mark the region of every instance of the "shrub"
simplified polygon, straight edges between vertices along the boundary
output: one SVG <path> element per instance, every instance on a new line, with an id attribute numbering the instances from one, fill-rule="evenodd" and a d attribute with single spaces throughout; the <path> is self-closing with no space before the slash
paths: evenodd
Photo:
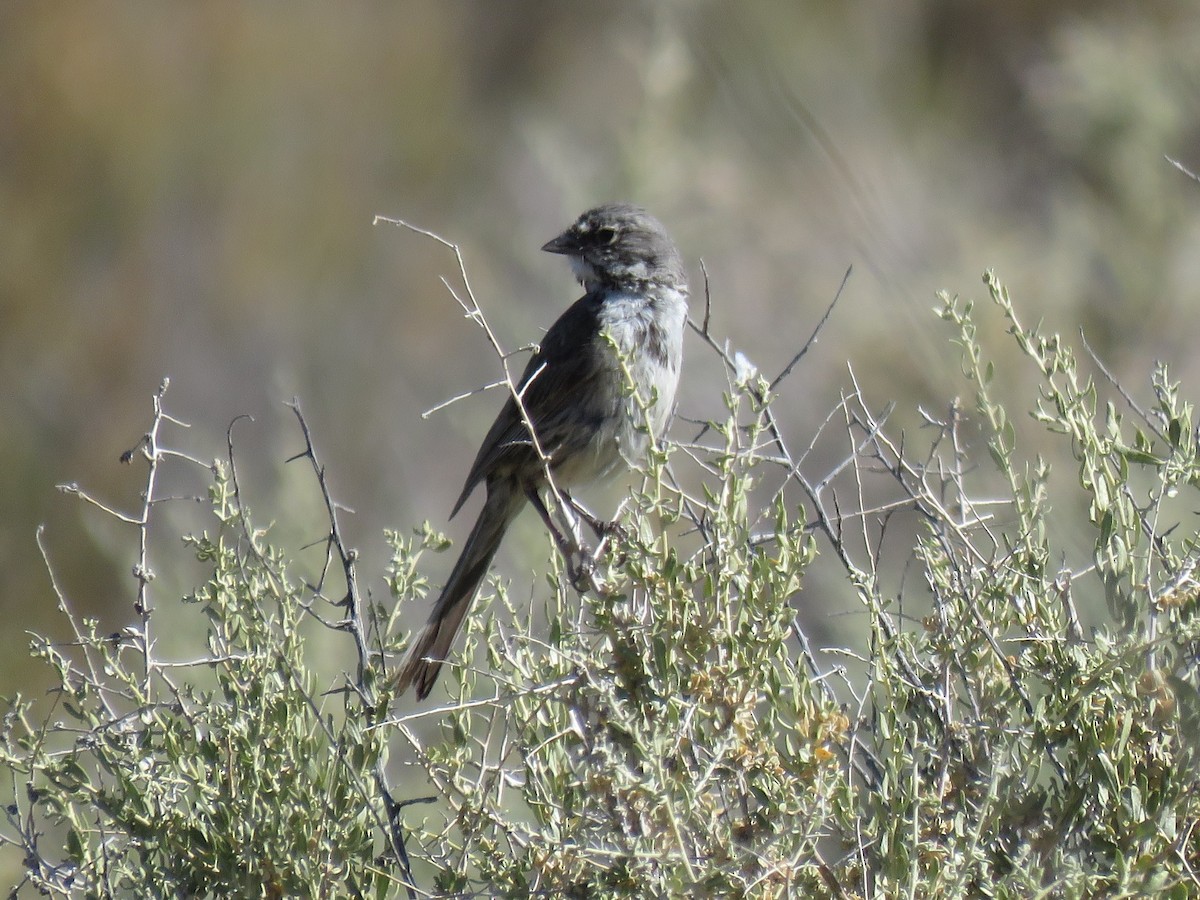
<path id="1" fill-rule="evenodd" d="M 160 436 L 174 422 L 157 394 L 151 429 L 137 452 L 149 472 L 142 510 L 121 518 L 137 535 L 138 627 L 105 636 L 58 598 L 75 637 L 65 645 L 35 637 L 33 655 L 51 668 L 58 686 L 48 704 L 15 697 L 5 718 L 2 753 L 12 792 L 3 839 L 23 852 L 26 884 L 49 894 L 199 896 L 545 896 L 550 897 L 1197 896 L 1199 600 L 1195 510 L 1200 460 L 1192 407 L 1161 365 L 1152 375 L 1153 404 L 1143 410 L 1116 385 L 1086 377 L 1064 340 L 1022 325 L 1004 287 L 988 273 L 989 295 L 1041 387 L 1032 420 L 1067 449 L 1075 477 L 1055 479 L 1049 462 L 1022 454 L 971 304 L 943 295 L 940 315 L 953 329 L 974 403 L 926 417 L 928 439 L 916 450 L 852 386 L 802 454 L 790 451 L 781 419 L 786 378 L 766 378 L 701 334 L 729 368 L 724 417 L 687 442 L 656 448 L 614 531 L 597 544 L 590 584 L 582 593 L 558 553 L 523 601 L 500 580 L 482 594 L 444 688 L 448 701 L 397 716 L 387 671 L 424 609 L 423 555 L 447 545 L 427 524 L 408 536 L 391 532 L 390 604 L 364 598 L 307 425 L 295 407 L 326 518 L 323 563 L 310 572 L 254 521 L 242 502 L 233 456 L 209 466 L 211 525 L 183 542 L 208 574 L 184 599 L 205 635 L 190 662 L 168 661 L 156 654 L 157 597 L 147 548 L 161 467 L 200 465 Z M 819 564 L 832 564 L 859 610 L 861 649 L 813 648 L 805 629 L 815 604 L 800 590 Z M 326 678 L 329 633 L 344 634 L 345 671 Z M 835 438 L 847 449 L 816 478 L 817 447 Z M 900 539 L 911 549 L 897 562 L 885 550 Z"/>

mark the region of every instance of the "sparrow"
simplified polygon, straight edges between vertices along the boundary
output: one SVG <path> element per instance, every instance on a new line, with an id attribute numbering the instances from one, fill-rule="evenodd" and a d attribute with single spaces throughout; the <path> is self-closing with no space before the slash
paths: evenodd
<path id="1" fill-rule="evenodd" d="M 673 408 L 681 367 L 688 289 L 681 256 L 663 225 L 643 208 L 627 203 L 607 203 L 584 212 L 572 225 L 541 248 L 566 257 L 585 292 L 550 327 L 483 440 L 450 516 L 454 516 L 481 482 L 487 491 L 484 505 L 431 612 L 400 665 L 396 682 L 400 695 L 414 684 L 418 700 L 428 697 L 507 528 L 529 502 L 554 530 L 543 496 L 552 485 L 562 492 L 598 481 L 643 461 L 650 440 L 660 438 Z"/>

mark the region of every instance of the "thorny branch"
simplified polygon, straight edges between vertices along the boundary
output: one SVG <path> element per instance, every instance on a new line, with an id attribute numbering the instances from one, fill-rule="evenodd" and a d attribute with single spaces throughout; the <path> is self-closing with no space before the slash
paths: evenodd
<path id="1" fill-rule="evenodd" d="M 148 462 L 145 485 L 142 492 L 142 505 L 137 514 L 125 514 L 91 496 L 74 483 L 59 485 L 59 490 L 76 496 L 121 522 L 136 526 L 138 533 L 138 555 L 131 572 L 138 583 L 134 609 L 141 619 L 141 627 L 136 639 L 144 650 L 144 690 L 149 693 L 152 671 L 154 642 L 151 626 L 153 607 L 148 588 L 155 576 L 149 562 L 149 532 L 151 507 L 156 503 L 155 490 L 161 461 L 167 453 L 160 445 L 160 431 L 165 421 L 186 428 L 186 424 L 164 413 L 162 402 L 170 383 L 169 378 L 164 378 L 153 397 L 153 417 L 151 426 L 135 446 L 121 455 L 120 462 L 128 464 L 139 451 Z"/>
<path id="2" fill-rule="evenodd" d="M 316 596 L 322 596 L 327 575 L 335 553 L 344 575 L 346 592 L 342 600 L 336 602 L 345 609 L 345 618 L 332 626 L 351 633 L 357 652 L 356 676 L 353 687 L 362 704 L 368 729 L 377 717 L 379 700 L 376 690 L 362 600 L 357 578 L 358 551 L 349 547 L 343 537 L 338 516 L 339 510 L 351 511 L 334 500 L 327 480 L 325 465 L 318 459 L 309 426 L 296 397 L 286 405 L 295 415 L 305 443 L 304 450 L 286 460 L 308 459 L 319 487 L 327 515 L 328 531 L 325 537 L 326 556 L 317 584 L 310 586 Z M 410 803 L 427 802 L 424 798 L 397 802 L 389 789 L 382 756 L 376 762 L 373 773 L 377 791 L 382 800 L 387 817 L 385 833 L 388 837 L 391 849 L 401 869 L 407 893 L 414 900 L 417 895 L 399 812 Z M 378 655 L 381 667 L 384 658 L 381 651 Z"/>
<path id="3" fill-rule="evenodd" d="M 284 461 L 289 463 L 299 459 L 308 459 L 317 480 L 328 519 L 329 529 L 325 537 L 326 555 L 319 579 L 311 588 L 316 596 L 323 596 L 325 583 L 335 552 L 344 574 L 346 593 L 344 598 L 336 603 L 346 609 L 346 616 L 337 626 L 349 632 L 354 640 L 357 653 L 357 669 L 355 688 L 368 706 L 373 708 L 377 701 L 373 689 L 366 681 L 371 662 L 356 569 L 358 554 L 356 550 L 347 547 L 343 539 L 338 518 L 339 509 L 354 512 L 341 506 L 333 500 L 326 476 L 325 466 L 318 460 L 309 427 L 297 398 L 293 398 L 287 405 L 295 415 L 305 443 L 305 449 Z"/>

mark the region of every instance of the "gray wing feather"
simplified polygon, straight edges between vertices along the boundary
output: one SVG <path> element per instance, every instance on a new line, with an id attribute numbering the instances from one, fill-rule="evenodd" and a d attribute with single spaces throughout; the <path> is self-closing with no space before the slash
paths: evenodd
<path id="1" fill-rule="evenodd" d="M 589 442 L 594 431 L 586 427 L 590 421 L 598 429 L 620 399 L 610 391 L 598 390 L 611 376 L 604 366 L 597 365 L 593 356 L 597 351 L 594 340 L 597 329 L 597 309 L 601 300 L 594 294 L 588 294 L 576 301 L 548 331 L 538 352 L 530 360 L 517 384 L 524 408 L 535 429 L 542 450 L 554 460 Z M 492 474 L 506 469 L 517 472 L 527 468 L 536 457 L 525 422 L 514 398 L 510 396 L 485 437 L 451 514 L 456 514 L 477 485 Z M 591 402 L 591 410 L 581 401 Z"/>

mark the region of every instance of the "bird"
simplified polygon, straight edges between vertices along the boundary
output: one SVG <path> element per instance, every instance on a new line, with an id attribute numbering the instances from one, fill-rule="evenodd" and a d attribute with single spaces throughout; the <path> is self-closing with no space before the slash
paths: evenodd
<path id="1" fill-rule="evenodd" d="M 640 464 L 652 438 L 660 439 L 673 409 L 680 376 L 687 311 L 688 287 L 681 255 L 664 226 L 642 207 L 615 201 L 591 208 L 540 249 L 566 257 L 585 294 L 568 307 L 546 332 L 481 445 L 450 515 L 451 519 L 481 483 L 486 487 L 486 500 L 426 622 L 414 638 L 395 676 L 398 697 L 414 684 L 419 701 L 428 697 L 508 527 L 527 504 L 532 504 L 553 531 L 543 496 L 552 485 L 561 492 L 605 479 L 622 468 Z"/>

